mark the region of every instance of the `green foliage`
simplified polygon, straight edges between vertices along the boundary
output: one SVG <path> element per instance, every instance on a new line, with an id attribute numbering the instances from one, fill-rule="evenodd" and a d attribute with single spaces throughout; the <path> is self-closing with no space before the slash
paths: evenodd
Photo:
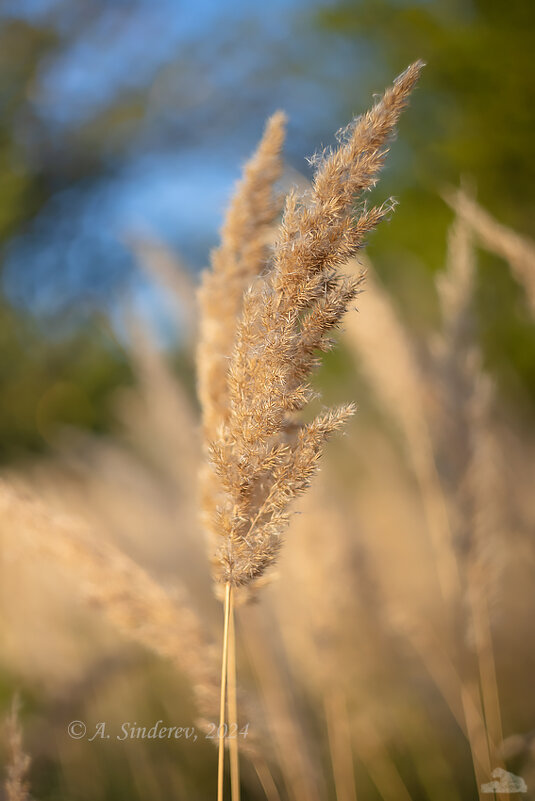
<path id="1" fill-rule="evenodd" d="M 410 110 L 400 125 L 400 140 L 394 148 L 393 159 L 397 168 L 383 182 L 400 202 L 387 231 L 382 231 L 371 243 L 371 254 L 388 283 L 399 292 L 399 269 L 411 273 L 410 258 L 420 281 L 426 278 L 419 265 L 427 266 L 427 286 L 421 294 L 405 292 L 404 300 L 413 300 L 404 306 L 407 322 L 417 329 L 431 320 L 419 304 L 430 292 L 432 274 L 443 267 L 451 213 L 439 197 L 440 190 L 466 180 L 473 185 L 479 202 L 501 221 L 519 231 L 533 234 L 535 164 L 531 156 L 535 116 L 535 87 L 532 76 L 535 5 L 520 0 L 504 3 L 499 0 L 404 2 L 397 0 L 357 0 L 332 4 L 317 15 L 317 24 L 325 35 L 350 41 L 363 64 L 358 75 L 359 84 L 371 75 L 374 85 L 364 85 L 363 91 L 373 91 L 415 58 L 423 58 L 427 64 Z M 480 278 L 480 311 L 482 338 L 488 361 L 513 397 L 522 385 L 535 400 L 535 329 L 506 265 L 482 255 Z M 399 145 L 409 142 L 411 148 L 400 156 Z"/>
<path id="2" fill-rule="evenodd" d="M 49 444 L 60 426 L 70 425 L 101 432 L 110 422 L 109 397 L 116 386 L 129 380 L 130 372 L 120 348 L 93 325 L 81 329 L 68 338 L 51 341 L 43 337 L 35 324 L 5 307 L 0 307 L 0 415 L 0 460 L 18 457 L 28 451 L 39 451 Z"/>
<path id="3" fill-rule="evenodd" d="M 21 126 L 27 126 L 30 121 L 21 111 L 26 108 L 38 64 L 53 48 L 57 42 L 55 34 L 47 29 L 35 28 L 21 22 L 13 21 L 0 26 L 0 243 L 36 212 L 44 198 L 41 176 L 29 162 L 20 141 Z"/>
<path id="4" fill-rule="evenodd" d="M 122 349 L 101 332 L 94 319 L 79 324 L 75 330 L 62 337 L 54 336 L 55 320 L 48 328 L 11 306 L 0 294 L 0 461 L 7 461 L 49 446 L 59 426 L 70 425 L 101 432 L 110 422 L 110 396 L 117 385 L 129 380 L 130 373 Z M 58 186 L 95 171 L 96 147 L 94 131 L 89 143 L 84 141 L 78 152 L 58 162 L 43 155 L 50 146 L 47 134 L 30 101 L 40 66 L 64 44 L 58 34 L 44 24 L 34 25 L 16 19 L 3 22 L 0 28 L 0 247 L 13 236 L 21 233 Z M 124 112 L 116 108 L 114 116 L 124 124 Z M 105 137 L 105 129 L 109 119 L 100 127 L 100 143 Z M 33 145 L 27 148 L 29 136 Z"/>
<path id="5" fill-rule="evenodd" d="M 533 219 L 535 165 L 530 155 L 535 119 L 535 88 L 532 78 L 533 36 L 535 29 L 535 5 L 520 0 L 504 3 L 499 0 L 473 0 L 469 3 L 444 0 L 427 3 L 401 3 L 394 0 L 362 0 L 362 2 L 341 3 L 322 12 L 318 20 L 325 31 L 352 38 L 357 49 L 365 39 L 367 49 L 377 54 L 381 64 L 369 71 L 378 85 L 382 83 L 381 70 L 394 73 L 418 56 L 428 63 L 410 113 L 404 121 L 403 136 L 413 143 L 413 153 L 403 172 L 402 181 L 435 192 L 443 182 L 456 182 L 465 172 L 475 180 L 480 202 L 507 223 L 528 232 Z"/>

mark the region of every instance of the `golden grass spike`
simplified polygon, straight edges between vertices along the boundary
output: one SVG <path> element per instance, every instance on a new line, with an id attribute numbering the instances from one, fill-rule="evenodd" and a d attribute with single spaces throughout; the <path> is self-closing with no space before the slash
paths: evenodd
<path id="1" fill-rule="evenodd" d="M 294 289 L 295 284 L 327 266 L 334 266 L 345 263 L 362 245 L 366 234 L 374 228 L 390 209 L 390 205 L 364 210 L 355 220 L 353 205 L 355 198 L 374 185 L 386 158 L 388 142 L 394 133 L 397 122 L 424 65 L 418 60 L 399 76 L 376 104 L 347 128 L 340 147 L 320 158 L 310 194 L 300 200 L 293 195 L 288 198 L 281 236 L 276 253 L 275 263 L 279 277 L 278 285 L 285 293 Z"/>
<path id="2" fill-rule="evenodd" d="M 223 394 L 218 398 L 228 398 L 228 413 L 209 448 L 215 480 L 210 485 L 211 493 L 204 496 L 204 518 L 212 535 L 221 539 L 214 561 L 215 579 L 238 586 L 255 581 L 276 561 L 287 519 L 289 502 L 307 488 L 314 473 L 326 438 L 341 427 L 352 411 L 352 406 L 330 411 L 303 427 L 296 425 L 294 413 L 303 409 L 313 396 L 308 380 L 317 362 L 315 352 L 331 347 L 326 335 L 339 324 L 360 290 L 360 280 L 343 277 L 336 269 L 359 250 L 367 233 L 387 214 L 390 204 L 362 210 L 355 218 L 354 203 L 357 195 L 372 186 L 384 161 L 389 140 L 423 64 L 418 61 L 407 69 L 371 110 L 353 124 L 339 148 L 321 159 L 309 195 L 299 198 L 293 193 L 288 197 L 271 270 L 252 284 L 244 295 L 242 316 L 238 324 Z M 211 416 L 211 402 L 201 395 L 206 415 Z M 201 351 L 199 370 L 204 371 L 203 361 L 211 354 Z"/>
<path id="3" fill-rule="evenodd" d="M 236 324 L 241 308 L 243 294 L 251 282 L 265 267 L 269 251 L 270 232 L 281 210 L 280 202 L 273 189 L 282 172 L 281 150 L 285 132 L 285 115 L 278 111 L 268 120 L 263 137 L 255 153 L 245 167 L 242 180 L 238 183 L 221 231 L 221 245 L 211 254 L 212 269 L 203 274 L 199 296 L 200 318 L 200 336 L 198 348 L 198 385 L 203 414 L 203 426 L 207 441 L 214 437 L 219 426 L 228 414 L 228 405 L 226 379 L 229 358 L 234 342 Z"/>

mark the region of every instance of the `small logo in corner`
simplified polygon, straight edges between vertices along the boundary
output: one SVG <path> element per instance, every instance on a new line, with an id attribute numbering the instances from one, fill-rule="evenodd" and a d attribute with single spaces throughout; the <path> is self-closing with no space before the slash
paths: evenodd
<path id="1" fill-rule="evenodd" d="M 493 781 L 481 785 L 481 793 L 527 793 L 527 785 L 523 778 L 516 775 L 501 768 L 495 768 L 491 774 Z"/>

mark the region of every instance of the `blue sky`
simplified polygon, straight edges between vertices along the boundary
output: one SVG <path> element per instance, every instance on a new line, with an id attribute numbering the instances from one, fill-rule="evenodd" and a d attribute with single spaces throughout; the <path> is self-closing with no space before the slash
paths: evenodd
<path id="1" fill-rule="evenodd" d="M 47 318 L 67 308 L 74 314 L 93 303 L 112 304 L 116 296 L 109 289 L 129 283 L 139 297 L 146 281 L 133 270 L 133 261 L 123 242 L 124 232 L 149 233 L 174 247 L 196 270 L 207 261 L 210 247 L 215 244 L 223 210 L 242 165 L 259 138 L 265 118 L 280 106 L 291 116 L 286 154 L 291 165 L 306 172 L 306 157 L 317 147 L 331 143 L 333 132 L 348 120 L 341 99 L 355 94 L 355 68 L 359 55 L 355 48 L 338 43 L 335 50 L 317 34 L 311 20 L 316 3 L 309 0 L 271 0 L 267 3 L 201 1 L 194 4 L 172 0 L 120 0 L 102 4 L 75 0 L 7 0 L 1 13 L 27 19 L 31 23 L 52 25 L 64 38 L 65 46 L 41 63 L 28 101 L 43 130 L 58 149 L 89 129 L 93 121 L 120 99 L 143 92 L 145 107 L 135 135 L 118 154 L 110 144 L 109 168 L 72 186 L 59 188 L 25 230 L 8 246 L 4 277 L 4 287 L 11 301 Z"/>

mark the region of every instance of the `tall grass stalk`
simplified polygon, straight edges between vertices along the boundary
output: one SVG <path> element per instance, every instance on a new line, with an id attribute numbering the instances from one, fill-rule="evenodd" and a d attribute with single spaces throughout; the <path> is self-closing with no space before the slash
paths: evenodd
<path id="1" fill-rule="evenodd" d="M 436 659 L 436 653 L 424 636 L 416 647 L 468 737 L 478 784 L 491 763 L 500 764 L 496 749 L 502 738 L 498 693 L 488 612 L 489 577 L 496 575 L 494 550 L 499 522 L 499 481 L 494 475 L 499 458 L 493 446 L 490 413 L 492 384 L 482 370 L 482 360 L 473 333 L 473 294 L 475 259 L 471 225 L 477 209 L 465 195 L 459 194 L 463 206 L 449 232 L 447 266 L 438 279 L 437 286 L 442 314 L 442 330 L 433 343 L 430 358 L 431 368 L 426 375 L 388 298 L 375 279 L 368 281 L 370 291 L 362 314 L 364 325 L 348 324 L 347 342 L 357 351 L 364 368 L 385 408 L 399 424 L 420 490 L 422 505 L 433 544 L 443 597 L 443 635 L 454 653 L 451 670 Z M 441 417 L 440 435 L 424 402 L 424 392 L 435 392 Z M 476 662 L 474 674 L 473 658 L 467 639 L 472 635 Z M 469 626 L 459 625 L 459 614 L 468 614 Z M 388 358 L 379 358 L 384 350 Z M 453 682 L 453 670 L 459 675 Z"/>
<path id="2" fill-rule="evenodd" d="M 300 423 L 295 417 L 314 397 L 308 378 L 318 363 L 317 353 L 333 346 L 327 334 L 338 325 L 359 292 L 360 280 L 342 275 L 338 268 L 361 249 L 366 235 L 391 211 L 392 203 L 362 209 L 354 215 L 354 200 L 375 184 L 399 117 L 418 78 L 423 63 L 417 62 L 409 67 L 368 113 L 357 119 L 340 138 L 340 147 L 318 158 L 311 191 L 305 197 L 291 191 L 286 201 L 282 222 L 272 255 L 266 245 L 266 233 L 278 214 L 273 185 L 279 174 L 284 119 L 281 114 L 273 116 L 233 198 L 222 232 L 222 243 L 212 256 L 212 271 L 204 275 L 201 291 L 201 334 L 198 352 L 199 392 L 203 409 L 206 454 L 211 472 L 203 471 L 204 522 L 215 541 L 214 579 L 225 586 L 225 625 L 222 663 L 218 795 L 222 800 L 224 751 L 223 732 L 227 672 L 230 587 L 247 586 L 261 577 L 276 562 L 289 516 L 289 503 L 308 488 L 327 437 L 341 428 L 354 409 L 351 404 L 319 414 L 309 424 Z M 269 254 L 271 258 L 262 276 L 258 277 Z"/>
<path id="3" fill-rule="evenodd" d="M 446 201 L 454 210 L 471 228 L 484 248 L 504 259 L 510 266 L 513 273 L 518 281 L 524 288 L 532 313 L 535 313 L 535 242 L 526 236 L 521 235 L 499 222 L 476 202 L 465 190 L 461 189 L 454 192 L 448 192 L 445 196 Z"/>
<path id="4" fill-rule="evenodd" d="M 225 586 L 224 615 L 224 621 L 223 644 L 220 689 L 220 706 L 218 740 L 218 780 L 217 784 L 218 790 L 217 795 L 218 801 L 223 801 L 224 777 L 225 735 L 226 716 L 225 718 L 228 663 L 229 625 L 231 610 L 232 587 L 229 581 Z"/>
<path id="5" fill-rule="evenodd" d="M 337 801 L 357 801 L 357 797 L 354 773 L 351 729 L 350 725 L 346 699 L 340 689 L 333 686 L 325 697 L 324 704 L 334 781 Z"/>
<path id="6" fill-rule="evenodd" d="M 239 735 L 238 719 L 237 688 L 236 647 L 236 629 L 234 596 L 231 592 L 230 603 L 229 634 L 228 661 L 228 718 L 230 737 L 229 741 L 231 797 L 232 801 L 240 801 L 240 773 L 238 739 Z"/>
<path id="7" fill-rule="evenodd" d="M 436 464 L 431 431 L 428 423 L 425 400 L 425 381 L 411 342 L 392 302 L 376 276 L 369 260 L 364 259 L 367 269 L 366 298 L 358 318 L 348 316 L 345 328 L 345 340 L 368 378 L 378 399 L 397 424 L 405 442 L 406 454 L 418 483 L 426 524 L 435 554 L 435 567 L 443 599 L 447 605 L 458 595 L 460 586 L 459 572 L 452 545 L 452 533 L 445 499 Z"/>

